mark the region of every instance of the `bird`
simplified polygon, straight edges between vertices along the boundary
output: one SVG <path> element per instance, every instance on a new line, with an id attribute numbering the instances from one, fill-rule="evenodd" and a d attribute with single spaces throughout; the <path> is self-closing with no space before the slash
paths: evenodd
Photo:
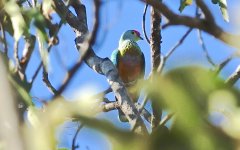
<path id="1" fill-rule="evenodd" d="M 118 73 L 121 79 L 125 85 L 127 89 L 129 95 L 132 101 L 135 103 L 138 101 L 139 97 L 139 92 L 134 87 L 137 83 L 139 80 L 144 78 L 145 70 L 145 58 L 143 53 L 137 43 L 137 41 L 142 40 L 144 40 L 143 39 L 140 34 L 137 30 L 126 30 L 121 36 L 119 42 L 118 48 L 113 51 L 111 55 L 111 60 L 116 67 L 118 71 Z M 126 122 L 128 121 L 126 117 L 120 109 L 118 109 L 119 113 L 119 120 L 122 122 Z"/>

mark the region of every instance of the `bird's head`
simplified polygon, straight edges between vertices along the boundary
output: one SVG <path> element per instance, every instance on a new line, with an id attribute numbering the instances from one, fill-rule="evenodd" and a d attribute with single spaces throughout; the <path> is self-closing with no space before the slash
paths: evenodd
<path id="1" fill-rule="evenodd" d="M 123 33 L 121 38 L 124 40 L 130 40 L 135 41 L 135 42 L 139 40 L 143 40 L 143 39 L 138 31 L 134 30 L 127 30 L 127 31 Z"/>

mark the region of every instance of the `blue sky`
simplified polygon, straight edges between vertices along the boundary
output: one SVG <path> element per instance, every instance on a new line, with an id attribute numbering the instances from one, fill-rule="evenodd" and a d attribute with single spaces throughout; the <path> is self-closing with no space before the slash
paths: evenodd
<path id="1" fill-rule="evenodd" d="M 110 57 L 112 51 L 117 48 L 119 38 L 124 31 L 130 29 L 137 29 L 143 36 L 142 27 L 142 17 L 144 5 L 143 3 L 136 0 L 106 0 L 102 7 L 101 21 L 101 25 L 98 33 L 97 42 L 94 49 L 98 56 L 103 57 Z M 60 44 L 52 49 L 50 56 L 50 69 L 49 78 L 53 85 L 57 88 L 60 86 L 68 69 L 75 64 L 80 55 L 76 48 L 74 43 L 75 35 L 69 25 L 64 25 L 59 32 Z M 196 30 L 193 30 L 181 46 L 168 59 L 165 70 L 187 65 L 198 65 L 206 67 L 210 67 L 199 44 Z M 84 64 L 82 68 L 77 73 L 71 83 L 63 94 L 67 99 L 71 99 L 78 95 L 86 87 L 94 87 L 98 93 L 109 87 L 105 77 L 96 73 Z M 87 145 L 91 150 L 108 149 L 112 149 L 105 137 L 101 134 L 85 127 L 81 131 L 78 137 L 78 144 L 80 145 L 80 149 L 86 149 Z M 204 33 L 203 36 L 207 46 L 210 55 L 215 63 L 218 64 L 232 54 L 234 49 L 215 39 L 215 38 Z M 182 36 L 188 29 L 188 28 L 181 26 L 166 28 L 162 33 L 162 52 L 165 54 Z M 71 141 L 77 126 L 76 124 L 70 123 L 66 123 L 58 130 L 62 130 L 57 133 L 59 140 L 59 147 L 71 147 Z M 227 31 L 232 32 L 238 32 L 237 26 L 234 26 L 232 21 L 233 17 L 233 12 L 230 12 L 230 23 L 224 22 L 222 18 L 221 13 L 218 6 L 211 4 L 209 0 L 208 5 L 212 11 L 217 23 Z M 39 74 L 31 91 L 31 95 L 43 99 L 47 99 L 51 97 L 51 94 L 42 82 L 42 75 Z M 101 114 L 99 117 L 109 120 L 117 126 L 123 128 L 127 128 L 130 126 L 126 123 L 120 123 L 118 120 L 116 110 L 109 113 Z M 144 53 L 146 60 L 146 76 L 150 71 L 150 48 L 146 40 L 138 43 Z M 231 74 L 239 63 L 239 59 L 235 59 L 224 68 L 220 75 L 225 78 Z M 31 63 L 27 70 L 29 79 L 31 78 L 37 64 L 39 64 L 39 55 L 38 50 L 35 50 Z M 93 14 L 92 8 L 93 4 L 91 0 L 81 0 L 86 5 L 89 29 L 92 30 Z M 179 2 L 175 0 L 167 1 L 168 6 L 178 13 Z M 195 5 L 194 5 L 184 10 L 183 14 L 192 15 L 193 17 L 195 10 Z M 238 0 L 232 0 L 228 7 L 231 9 L 236 8 L 240 3 Z M 150 21 L 149 8 L 148 10 L 146 21 L 148 36 L 150 32 Z M 113 95 L 109 93 L 108 98 L 114 100 Z M 58 22 L 60 18 L 54 17 L 54 21 Z"/>

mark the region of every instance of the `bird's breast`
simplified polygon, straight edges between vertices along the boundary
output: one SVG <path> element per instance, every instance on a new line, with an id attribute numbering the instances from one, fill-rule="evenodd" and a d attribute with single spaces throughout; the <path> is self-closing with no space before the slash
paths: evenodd
<path id="1" fill-rule="evenodd" d="M 125 55 L 120 57 L 118 69 L 119 73 L 120 76 L 123 81 L 124 82 L 126 83 L 131 82 L 136 80 L 141 76 L 142 70 L 142 61 L 140 56 L 129 55 Z"/>

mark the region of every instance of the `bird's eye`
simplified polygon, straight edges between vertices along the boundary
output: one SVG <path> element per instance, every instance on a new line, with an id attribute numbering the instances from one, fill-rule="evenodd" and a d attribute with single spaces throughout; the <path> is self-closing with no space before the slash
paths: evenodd
<path id="1" fill-rule="evenodd" d="M 136 32 L 133 31 L 130 33 L 134 34 Z"/>

